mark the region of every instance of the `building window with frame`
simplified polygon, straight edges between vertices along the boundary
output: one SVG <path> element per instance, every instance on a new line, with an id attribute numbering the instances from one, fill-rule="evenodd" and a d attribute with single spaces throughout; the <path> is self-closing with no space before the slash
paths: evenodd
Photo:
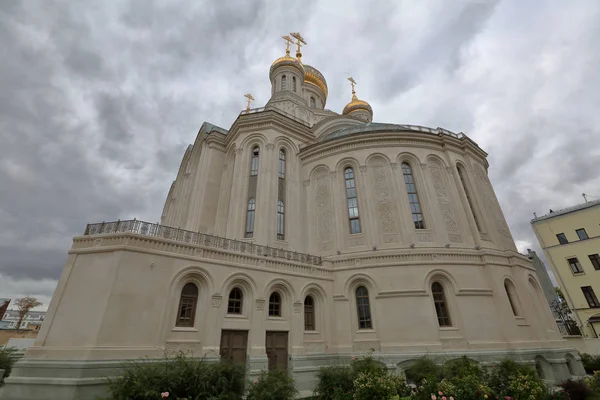
<path id="1" fill-rule="evenodd" d="M 252 238 L 253 236 L 254 225 L 255 219 L 255 209 L 256 203 L 254 198 L 253 198 L 248 201 L 247 212 L 246 226 L 245 235 L 246 238 Z"/>
<path id="2" fill-rule="evenodd" d="M 416 229 L 425 229 L 425 225 L 423 215 L 418 196 L 412 170 L 408 163 L 403 163 L 401 164 L 406 190 L 408 195 L 410 207 L 415 228 Z"/>
<path id="3" fill-rule="evenodd" d="M 243 294 L 241 289 L 236 287 L 232 289 L 229 295 L 228 302 L 228 307 L 227 314 L 242 314 L 243 298 Z"/>
<path id="4" fill-rule="evenodd" d="M 432 294 L 433 298 L 439 326 L 442 327 L 448 327 L 452 326 L 447 304 L 445 297 L 444 289 L 441 283 L 435 281 L 432 285 Z"/>
<path id="5" fill-rule="evenodd" d="M 279 153 L 278 170 L 278 177 L 282 179 L 285 179 L 286 161 L 286 154 L 284 149 L 280 149 Z"/>
<path id="6" fill-rule="evenodd" d="M 574 275 L 575 274 L 579 274 L 584 273 L 584 271 L 582 267 L 577 258 L 573 257 L 575 258 L 568 258 L 567 260 L 570 267 Z"/>
<path id="7" fill-rule="evenodd" d="M 589 255 L 588 256 L 595 270 L 600 270 L 600 255 L 596 253 L 597 254 L 593 254 Z"/>
<path id="8" fill-rule="evenodd" d="M 358 317 L 359 329 L 372 329 L 372 324 L 370 306 L 369 296 L 367 288 L 364 286 L 359 286 L 356 290 L 357 315 Z"/>
<path id="9" fill-rule="evenodd" d="M 259 147 L 257 146 L 252 149 L 251 168 L 251 176 L 257 176 L 258 172 L 259 162 Z"/>
<path id="10" fill-rule="evenodd" d="M 579 228 L 581 229 L 577 229 L 576 232 L 580 240 L 584 240 L 589 239 L 589 235 L 588 237 L 586 230 L 583 228 Z"/>
<path id="11" fill-rule="evenodd" d="M 292 77 L 292 88 L 293 92 L 294 92 L 298 91 L 296 89 L 296 77 Z"/>
<path id="12" fill-rule="evenodd" d="M 281 317 L 281 297 L 278 292 L 274 292 L 270 295 L 269 300 L 269 308 L 268 315 L 271 316 L 277 317 Z"/>
<path id="13" fill-rule="evenodd" d="M 473 199 L 472 199 L 464 169 L 463 169 L 462 165 L 457 164 L 457 169 L 458 173 L 469 207 L 477 228 L 480 233 L 483 232 L 482 227 L 479 220 L 473 203 Z"/>
<path id="14" fill-rule="evenodd" d="M 284 240 L 285 236 L 285 213 L 284 204 L 282 200 L 278 200 L 277 213 L 277 239 Z"/>
<path id="15" fill-rule="evenodd" d="M 304 327 L 305 331 L 315 331 L 316 327 L 315 326 L 315 308 L 314 301 L 313 297 L 309 295 L 305 297 L 304 304 Z"/>
<path id="16" fill-rule="evenodd" d="M 355 179 L 353 169 L 350 167 L 346 167 L 344 171 L 348 210 L 349 220 L 350 233 L 352 234 L 361 233 L 357 195 Z"/>
<path id="17" fill-rule="evenodd" d="M 193 327 L 194 325 L 195 315 L 198 298 L 198 288 L 195 284 L 190 282 L 184 285 L 181 292 L 176 325 L 178 327 Z"/>
<path id="18" fill-rule="evenodd" d="M 560 233 L 556 235 L 556 236 L 559 242 L 559 244 L 567 244 L 569 243 L 567 237 L 566 239 L 566 235 L 564 233 Z"/>
<path id="19" fill-rule="evenodd" d="M 506 280 L 505 279 L 504 287 L 514 316 L 520 316 L 519 309 L 517 305 L 517 300 L 514 286 L 513 285 L 510 281 Z"/>
<path id="20" fill-rule="evenodd" d="M 600 307 L 600 303 L 597 298 L 591 286 L 583 286 L 585 287 L 581 287 L 581 289 L 587 301 L 590 308 L 598 308 Z"/>
<path id="21" fill-rule="evenodd" d="M 286 75 L 282 75 L 281 86 L 281 91 L 286 90 Z"/>
<path id="22" fill-rule="evenodd" d="M 315 98 L 311 96 L 310 99 L 310 107 L 312 108 L 316 108 L 316 102 Z"/>

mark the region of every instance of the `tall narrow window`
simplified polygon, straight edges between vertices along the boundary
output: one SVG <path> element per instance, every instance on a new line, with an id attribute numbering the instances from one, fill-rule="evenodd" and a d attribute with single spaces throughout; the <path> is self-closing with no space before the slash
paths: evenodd
<path id="1" fill-rule="evenodd" d="M 348 209 L 350 229 L 350 234 L 360 233 L 361 231 L 357 198 L 357 194 L 353 169 L 349 167 L 344 170 L 345 179 L 345 183 L 347 198 Z"/>
<path id="2" fill-rule="evenodd" d="M 307 296 L 304 301 L 304 327 L 305 331 L 315 331 L 315 313 L 314 300 L 312 296 Z"/>
<path id="3" fill-rule="evenodd" d="M 469 190 L 464 171 L 462 166 L 457 165 L 458 174 L 465 193 L 466 198 L 469 206 L 477 228 L 479 232 L 482 232 L 482 228 L 476 214 L 472 198 Z"/>
<path id="4" fill-rule="evenodd" d="M 286 154 L 284 149 L 280 149 L 279 154 L 278 173 L 278 177 L 284 179 L 285 179 L 286 159 Z"/>
<path id="5" fill-rule="evenodd" d="M 372 324 L 370 307 L 369 300 L 368 290 L 363 286 L 359 286 L 356 290 L 356 297 L 358 317 L 359 329 L 372 329 Z"/>
<path id="6" fill-rule="evenodd" d="M 255 199 L 253 198 L 249 200 L 247 210 L 246 228 L 245 235 L 246 238 L 252 238 L 253 236 L 254 225 L 255 217 Z"/>
<path id="7" fill-rule="evenodd" d="M 570 267 L 574 275 L 575 274 L 579 274 L 584 273 L 584 271 L 580 263 L 576 257 L 572 258 L 568 258 L 567 260 Z"/>
<path id="8" fill-rule="evenodd" d="M 296 77 L 292 77 L 292 88 L 293 92 L 296 92 Z"/>
<path id="9" fill-rule="evenodd" d="M 277 238 L 281 240 L 283 240 L 285 236 L 285 218 L 284 205 L 283 201 L 279 200 L 278 202 L 277 211 Z"/>
<path id="10" fill-rule="evenodd" d="M 434 282 L 432 285 L 432 293 L 439 325 L 440 327 L 444 327 L 451 326 L 451 322 L 449 313 L 445 297 L 443 286 L 438 282 Z"/>
<path id="11" fill-rule="evenodd" d="M 516 295 L 514 288 L 511 283 L 507 280 L 506 280 L 504 284 L 505 289 L 512 311 L 514 316 L 519 316 L 519 309 L 516 302 L 517 302 Z"/>
<path id="12" fill-rule="evenodd" d="M 600 303 L 597 298 L 591 286 L 584 286 L 586 287 L 581 287 L 583 293 L 587 301 L 590 308 L 598 308 L 600 307 Z"/>
<path id="13" fill-rule="evenodd" d="M 315 108 L 316 108 L 316 102 L 315 98 L 311 96 L 310 99 L 310 107 Z"/>
<path id="14" fill-rule="evenodd" d="M 420 205 L 412 171 L 410 165 L 406 163 L 402 163 L 402 169 L 410 206 L 415 229 L 425 229 L 425 225 L 423 217 L 422 210 Z"/>
<path id="15" fill-rule="evenodd" d="M 281 86 L 281 90 L 286 90 L 286 75 L 282 75 Z"/>
<path id="16" fill-rule="evenodd" d="M 176 326 L 181 327 L 194 327 L 194 322 L 196 309 L 198 297 L 198 290 L 197 286 L 193 283 L 187 283 L 183 288 L 181 293 L 178 314 Z"/>
<path id="17" fill-rule="evenodd" d="M 595 270 L 600 270 L 600 255 L 596 253 L 597 254 L 593 254 L 589 255 L 588 256 Z"/>
<path id="18" fill-rule="evenodd" d="M 259 149 L 258 147 L 254 147 L 252 151 L 251 166 L 251 176 L 255 176 L 258 174 L 259 158 Z"/>
<path id="19" fill-rule="evenodd" d="M 275 316 L 280 317 L 281 315 L 281 298 L 279 294 L 280 293 L 274 292 L 270 295 L 269 300 L 269 316 Z"/>
<path id="20" fill-rule="evenodd" d="M 243 294 L 240 288 L 235 288 L 230 291 L 228 302 L 228 314 L 241 314 L 242 312 L 243 298 Z"/>
<path id="21" fill-rule="evenodd" d="M 580 240 L 584 240 L 589 239 L 589 238 L 585 229 L 583 228 L 579 228 L 581 229 L 577 229 L 576 232 Z"/>
<path id="22" fill-rule="evenodd" d="M 567 238 L 566 237 L 564 233 L 560 233 L 556 235 L 556 236 L 560 244 L 567 244 L 569 243 Z"/>

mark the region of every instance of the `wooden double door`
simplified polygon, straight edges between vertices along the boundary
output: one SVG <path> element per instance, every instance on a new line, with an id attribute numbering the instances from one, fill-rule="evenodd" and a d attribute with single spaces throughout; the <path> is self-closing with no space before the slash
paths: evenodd
<path id="1" fill-rule="evenodd" d="M 268 366 L 269 370 L 276 369 L 287 370 L 288 362 L 288 332 L 276 331 L 266 331 L 266 351 L 268 359 Z"/>
<path id="2" fill-rule="evenodd" d="M 246 364 L 248 335 L 248 331 L 234 330 L 222 330 L 220 349 L 221 360 L 228 360 L 235 363 Z"/>

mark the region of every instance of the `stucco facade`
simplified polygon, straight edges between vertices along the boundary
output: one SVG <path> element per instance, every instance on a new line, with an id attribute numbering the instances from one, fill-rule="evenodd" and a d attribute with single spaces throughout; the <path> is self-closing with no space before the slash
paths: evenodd
<path id="1" fill-rule="evenodd" d="M 3 399 L 42 399 L 51 390 L 60 398 L 91 398 L 104 389 L 100 377 L 117 373 L 119 361 L 181 350 L 209 358 L 224 356 L 225 333 L 242 333 L 245 342 L 237 346 L 252 374 L 272 364 L 283 365 L 294 375 L 300 390 L 311 390 L 318 366 L 348 361 L 350 357 L 371 350 L 391 368 L 403 369 L 422 354 L 450 358 L 466 354 L 484 364 L 506 357 L 533 364 L 538 363 L 547 380 L 560 380 L 582 371 L 576 352 L 562 339 L 529 259 L 518 253 L 487 174 L 486 153 L 465 135 L 418 126 L 372 123 L 373 109 L 355 95 L 341 115 L 325 109 L 328 86 L 319 71 L 288 55 L 276 61 L 270 69 L 272 96 L 265 107 L 242 112 L 228 130 L 204 122 L 193 145 L 188 148 L 165 204 L 160 226 L 132 220 L 89 225 L 84 235 L 75 238 L 40 334 L 7 382 Z M 270 338 L 285 338 L 281 349 L 269 343 Z M 281 358 L 272 361 L 276 350 Z"/>

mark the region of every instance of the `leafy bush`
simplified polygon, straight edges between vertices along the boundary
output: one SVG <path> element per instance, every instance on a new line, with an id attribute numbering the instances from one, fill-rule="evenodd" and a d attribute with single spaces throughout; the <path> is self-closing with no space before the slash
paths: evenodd
<path id="1" fill-rule="evenodd" d="M 466 357 L 467 356 L 462 356 L 461 358 L 448 361 L 443 366 L 443 377 L 451 381 L 455 379 L 463 378 L 469 376 L 475 376 L 479 378 L 483 378 L 483 371 L 477 362 Z"/>
<path id="2" fill-rule="evenodd" d="M 353 382 L 353 376 L 352 369 L 347 366 L 330 366 L 328 367 L 322 367 L 317 374 L 318 381 L 313 394 L 313 399 L 318 400 L 344 400 L 352 398 Z"/>
<path id="3" fill-rule="evenodd" d="M 510 378 L 516 376 L 523 376 L 521 375 L 529 376 L 534 379 L 538 379 L 535 370 L 527 365 L 519 364 L 511 360 L 506 359 L 492 367 L 492 371 L 487 379 L 487 383 L 494 392 L 499 395 L 506 395 L 508 392 L 508 386 Z"/>
<path id="4" fill-rule="evenodd" d="M 0 349 L 0 370 L 5 370 L 4 378 L 0 381 L 0 386 L 4 385 L 3 384 L 3 380 L 10 375 L 11 370 L 14 363 L 14 354 L 17 349 L 11 348 Z"/>
<path id="5" fill-rule="evenodd" d="M 528 375 L 519 375 L 510 377 L 508 382 L 508 386 L 506 395 L 518 400 L 524 399 L 531 400 L 544 400 L 547 396 L 547 390 L 544 384 L 536 376 Z"/>
<path id="6" fill-rule="evenodd" d="M 213 363 L 206 363 L 201 360 L 189 358 L 181 353 L 173 358 L 168 358 L 158 361 L 147 360 L 127 362 L 123 365 L 124 369 L 122 376 L 109 380 L 109 390 L 112 400 L 151 400 L 160 399 L 163 392 L 168 392 L 170 398 L 237 400 L 243 398 L 245 382 L 245 367 L 225 362 Z"/>
<path id="7" fill-rule="evenodd" d="M 408 380 L 418 385 L 425 379 L 432 381 L 439 381 L 442 377 L 442 368 L 429 358 L 424 357 L 415 361 L 412 366 L 405 371 L 406 376 Z"/>
<path id="8" fill-rule="evenodd" d="M 595 370 L 596 371 L 600 371 L 600 356 L 597 355 L 595 356 L 585 353 L 580 353 L 581 361 L 585 370 L 587 374 L 593 374 Z"/>
<path id="9" fill-rule="evenodd" d="M 278 370 L 273 370 L 271 371 L 262 371 L 257 380 L 250 384 L 246 400 L 292 400 L 297 393 L 293 379 L 286 371 Z"/>
<path id="10" fill-rule="evenodd" d="M 561 386 L 569 396 L 573 400 L 584 400 L 588 398 L 592 395 L 592 390 L 587 386 L 585 382 L 581 381 L 573 380 L 569 379 L 561 384 Z"/>
<path id="11" fill-rule="evenodd" d="M 388 400 L 397 394 L 396 391 L 396 385 L 392 376 L 388 374 L 382 374 L 375 373 L 371 372 L 360 372 L 354 382 L 354 386 L 353 399 L 358 400 Z"/>
<path id="12" fill-rule="evenodd" d="M 412 393 L 412 388 L 408 385 L 406 380 L 404 377 L 396 375 L 390 375 L 394 383 L 395 388 L 395 392 L 399 398 L 407 397 L 411 395 Z"/>

